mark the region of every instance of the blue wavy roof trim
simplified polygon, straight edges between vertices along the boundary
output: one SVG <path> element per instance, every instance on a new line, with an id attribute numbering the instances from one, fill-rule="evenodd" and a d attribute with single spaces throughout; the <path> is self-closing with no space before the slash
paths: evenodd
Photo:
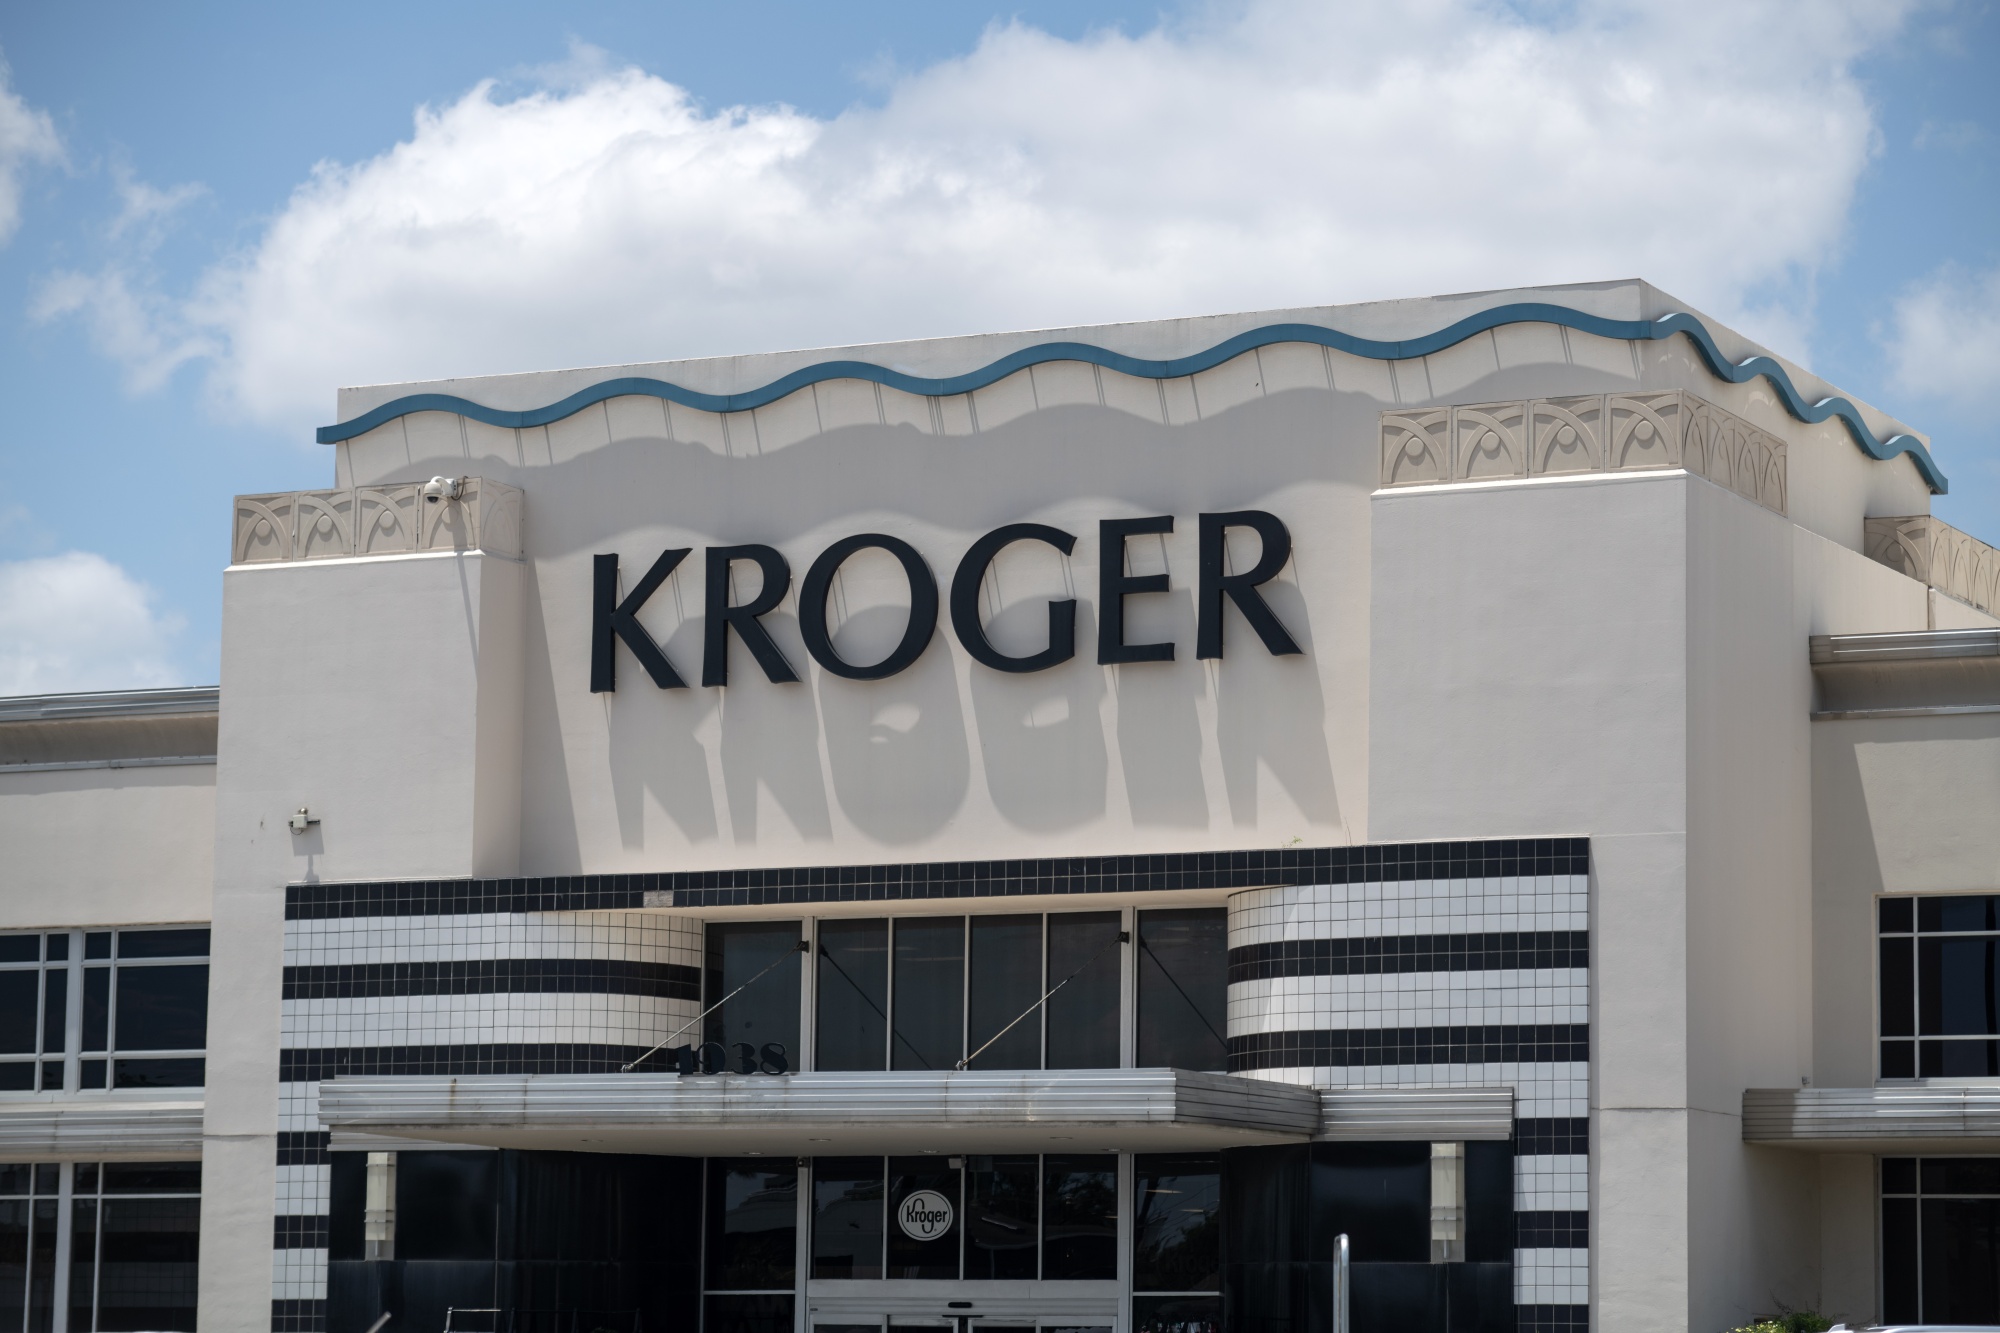
<path id="1" fill-rule="evenodd" d="M 1617 320 L 1549 303 L 1513 303 L 1481 311 L 1424 337 L 1392 341 L 1368 339 L 1317 324 L 1272 324 L 1244 332 L 1197 353 L 1170 359 L 1142 359 L 1081 342 L 1052 342 L 1024 348 L 962 375 L 938 378 L 917 376 L 865 361 L 828 361 L 802 368 L 754 389 L 732 394 L 710 394 L 646 376 L 606 380 L 543 407 L 519 411 L 489 408 L 452 394 L 420 393 L 395 399 L 346 422 L 317 429 L 317 440 L 325 445 L 352 439 L 397 418 L 423 411 L 451 412 L 496 427 L 519 429 L 547 425 L 615 396 L 650 396 L 711 413 L 742 412 L 766 405 L 810 385 L 839 378 L 866 381 L 925 397 L 970 393 L 1033 365 L 1073 360 L 1148 379 L 1178 378 L 1208 370 L 1255 348 L 1281 343 L 1308 343 L 1371 359 L 1394 361 L 1429 356 L 1491 329 L 1515 323 L 1552 324 L 1611 339 L 1657 342 L 1683 333 L 1691 339 L 1713 375 L 1737 385 L 1758 377 L 1769 380 L 1792 416 L 1812 425 L 1837 416 L 1861 449 L 1879 462 L 1907 453 L 1934 493 L 1945 494 L 1949 484 L 1920 440 L 1906 433 L 1879 439 L 1850 400 L 1833 396 L 1808 404 L 1779 362 L 1762 355 L 1731 363 L 1701 321 L 1689 313 L 1675 313 L 1656 320 Z"/>

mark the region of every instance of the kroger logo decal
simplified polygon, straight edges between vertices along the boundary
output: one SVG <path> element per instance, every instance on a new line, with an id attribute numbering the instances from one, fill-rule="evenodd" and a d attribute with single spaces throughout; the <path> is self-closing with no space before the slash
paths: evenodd
<path id="1" fill-rule="evenodd" d="M 929 1190 L 919 1190 L 907 1196 L 897 1210 L 898 1223 L 904 1233 L 914 1240 L 925 1241 L 939 1238 L 949 1231 L 953 1223 L 954 1213 L 950 1201 L 940 1193 Z"/>

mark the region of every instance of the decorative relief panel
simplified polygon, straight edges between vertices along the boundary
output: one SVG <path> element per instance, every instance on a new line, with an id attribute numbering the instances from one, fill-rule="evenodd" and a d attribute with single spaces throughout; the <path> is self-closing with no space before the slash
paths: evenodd
<path id="1" fill-rule="evenodd" d="M 232 563 L 244 564 L 407 553 L 415 551 L 478 549 L 512 557 L 521 555 L 522 492 L 512 486 L 476 477 L 461 478 L 461 496 L 455 500 L 427 500 L 420 483 L 350 489 L 239 496 L 234 505 Z"/>
<path id="2" fill-rule="evenodd" d="M 1381 419 L 1381 473 L 1383 486 L 1396 486 L 1440 483 L 1451 479 L 1450 447 L 1448 435 L 1451 412 L 1448 408 L 1423 411 L 1384 413 Z"/>
<path id="3" fill-rule="evenodd" d="M 2000 551 L 1929 515 L 1868 518 L 1864 523 L 1864 551 L 1871 558 L 1991 615 L 2000 615 Z"/>
<path id="4" fill-rule="evenodd" d="M 1381 417 L 1381 486 L 1394 487 L 1532 476 L 1685 468 L 1779 513 L 1787 512 L 1785 441 L 1686 392 L 1673 391 L 1647 394 L 1609 394 L 1385 412 Z"/>

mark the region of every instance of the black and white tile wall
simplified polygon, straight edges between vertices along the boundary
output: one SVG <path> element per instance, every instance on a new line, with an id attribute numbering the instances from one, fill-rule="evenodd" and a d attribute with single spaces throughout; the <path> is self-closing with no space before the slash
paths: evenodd
<path id="1" fill-rule="evenodd" d="M 1401 861 L 1368 879 L 1240 892 L 1230 898 L 1228 1024 L 1232 1072 L 1314 1087 L 1510 1086 L 1516 1089 L 1516 1209 L 1515 1296 L 1521 1333 L 1561 1333 L 1587 1328 L 1589 1280 L 1588 1221 L 1589 1030 L 1587 845 L 1581 840 L 1557 840 L 1554 856 L 1506 858 L 1461 853 L 1480 844 L 1436 844 L 1436 855 Z"/>
<path id="2" fill-rule="evenodd" d="M 320 1333 L 325 1329 L 330 1146 L 317 1114 L 318 1081 L 343 1074 L 611 1073 L 699 1012 L 702 924 L 639 908 L 929 901 L 1226 889 L 1230 896 L 1228 1036 L 1232 1071 L 1316 1087 L 1512 1086 L 1516 1091 L 1516 1295 L 1521 1333 L 1582 1333 L 1588 1326 L 1589 1181 L 1588 844 L 1577 838 L 1232 852 L 520 879 L 293 885 L 287 891 L 272 1327 L 275 1333 Z"/>
<path id="3" fill-rule="evenodd" d="M 611 1072 L 699 1013 L 701 923 L 644 913 L 437 912 L 348 915 L 299 908 L 295 901 L 286 923 L 272 1307 L 274 1333 L 317 1333 L 325 1327 L 329 1142 L 317 1115 L 318 1082 L 341 1074 Z"/>

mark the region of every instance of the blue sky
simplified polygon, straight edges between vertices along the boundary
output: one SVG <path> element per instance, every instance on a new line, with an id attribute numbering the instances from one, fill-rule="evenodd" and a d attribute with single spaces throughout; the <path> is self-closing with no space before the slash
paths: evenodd
<path id="1" fill-rule="evenodd" d="M 9 66 L 0 138 L 0 318 L 0 693 L 214 680 L 230 495 L 330 483 L 330 451 L 309 442 L 340 384 L 1625 276 L 1648 277 L 1932 435 L 1952 487 L 1935 512 L 1989 540 L 2000 540 L 2000 428 L 1988 400 L 2000 386 L 2000 15 L 1986 3 L 1482 3 L 1478 0 L 1158 6 L 1089 1 L 1064 4 L 470 4 L 299 6 L 0 3 L 0 51 Z"/>

